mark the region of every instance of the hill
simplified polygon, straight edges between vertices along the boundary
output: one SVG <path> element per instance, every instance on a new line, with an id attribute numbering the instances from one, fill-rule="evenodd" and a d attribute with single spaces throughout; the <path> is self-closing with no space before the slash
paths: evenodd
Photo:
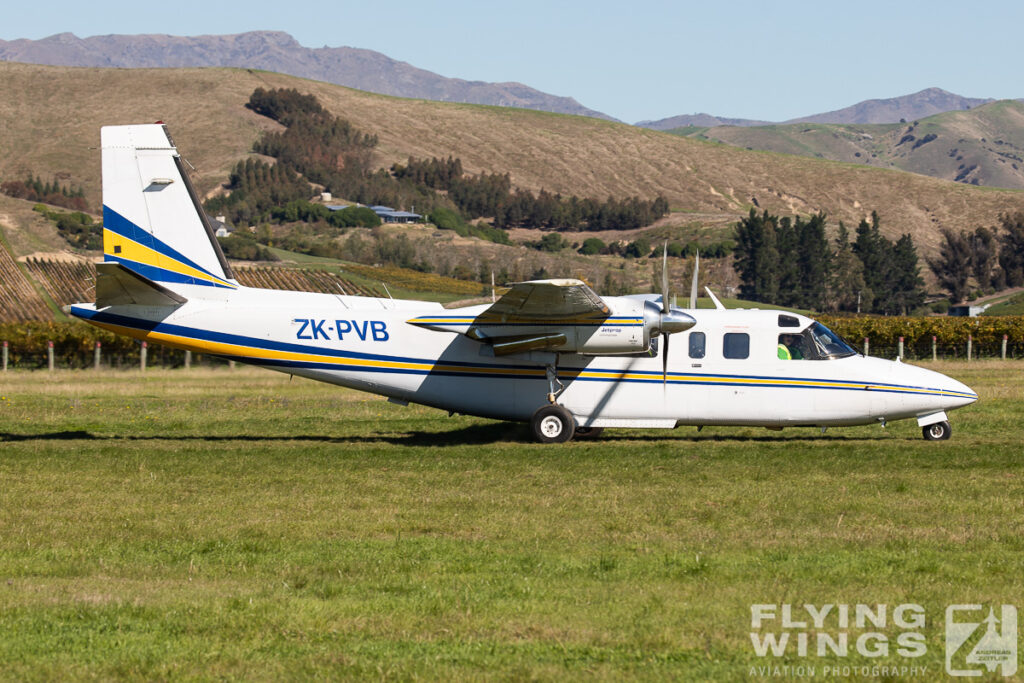
<path id="1" fill-rule="evenodd" d="M 516 107 L 610 119 L 607 115 L 584 107 L 570 97 L 561 97 L 542 92 L 519 83 L 492 83 L 445 77 L 390 58 L 372 50 L 344 47 L 307 48 L 301 45 L 289 34 L 277 31 L 255 31 L 233 35 L 211 35 L 186 37 L 163 35 L 109 35 L 80 38 L 70 33 L 62 33 L 39 40 L 0 41 L 0 60 L 50 65 L 137 68 L 232 67 L 262 69 L 393 96 Z"/>
<path id="2" fill-rule="evenodd" d="M 746 148 L 821 158 L 886 168 L 895 168 L 962 183 L 1024 190 L 1024 102 L 1008 100 L 986 104 L 966 111 L 952 111 L 904 124 L 872 125 L 784 124 L 755 127 L 722 127 L 677 129 L 676 133 Z"/>
<path id="3" fill-rule="evenodd" d="M 706 128 L 722 126 L 736 126 L 743 127 L 772 125 L 772 122 L 748 119 L 720 117 L 705 113 L 698 113 L 687 115 L 680 115 L 657 120 L 650 120 L 640 121 L 633 125 L 640 127 L 663 131 L 672 131 L 682 128 L 695 127 Z"/>
<path id="4" fill-rule="evenodd" d="M 937 88 L 929 88 L 919 92 L 894 98 L 866 100 L 841 109 L 779 122 L 783 124 L 806 123 L 849 124 L 883 124 L 914 120 L 945 112 L 970 109 L 994 101 L 990 99 L 965 97 Z M 773 122 L 745 119 L 719 117 L 702 113 L 698 114 L 674 116 L 658 120 L 637 122 L 637 126 L 666 131 L 689 127 L 739 126 L 745 127 L 777 125 Z"/>
<path id="5" fill-rule="evenodd" d="M 234 162 L 246 156 L 260 133 L 277 125 L 243 107 L 255 87 L 290 87 L 314 94 L 328 109 L 380 138 L 375 161 L 381 167 L 414 156 L 461 157 L 467 172 L 509 172 L 515 186 L 596 197 L 665 196 L 676 213 L 666 221 L 686 225 L 714 225 L 720 231 L 754 206 L 780 213 L 824 211 L 834 218 L 856 223 L 873 209 L 883 216 L 883 230 L 892 237 L 908 231 L 926 254 L 937 249 L 939 228 L 994 224 L 1001 213 L 1024 207 L 1023 193 L 973 187 L 896 171 L 738 149 L 602 120 L 516 109 L 393 98 L 268 72 L 232 69 L 103 69 L 57 67 L 0 63 L 0 86 L 7 95 L 0 104 L 0 126 L 5 132 L 0 160 L 0 178 L 18 177 L 30 171 L 44 176 L 59 176 L 84 187 L 91 202 L 99 204 L 98 134 L 100 125 L 161 120 L 167 122 L 184 156 L 197 168 L 196 182 L 202 192 L 217 190 Z"/>
<path id="6" fill-rule="evenodd" d="M 866 100 L 842 109 L 791 120 L 785 123 L 881 124 L 912 120 L 945 112 L 970 109 L 993 101 L 992 99 L 964 97 L 938 88 L 929 88 L 919 92 L 894 98 Z"/>

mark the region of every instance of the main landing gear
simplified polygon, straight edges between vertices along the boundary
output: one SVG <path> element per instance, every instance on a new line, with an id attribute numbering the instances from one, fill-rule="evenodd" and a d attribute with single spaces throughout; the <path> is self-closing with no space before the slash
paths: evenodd
<path id="1" fill-rule="evenodd" d="M 549 386 L 549 391 L 546 396 L 548 404 L 541 407 L 534 413 L 530 422 L 531 430 L 536 441 L 543 443 L 561 443 L 569 441 L 573 437 L 576 427 L 576 422 L 571 413 L 563 406 L 557 404 L 557 398 L 564 390 L 564 385 L 559 381 L 557 373 L 557 354 L 554 363 L 546 365 L 546 376 Z"/>
<path id="2" fill-rule="evenodd" d="M 948 421 L 943 421 L 927 425 L 922 428 L 922 433 L 925 440 L 937 441 L 942 440 L 948 440 L 951 435 L 951 427 Z"/>
<path id="3" fill-rule="evenodd" d="M 576 428 L 575 420 L 570 412 L 561 405 L 549 404 L 538 409 L 531 418 L 531 429 L 536 440 L 542 443 L 561 443 L 569 441 L 573 436 Z"/>
<path id="4" fill-rule="evenodd" d="M 564 385 L 559 381 L 557 373 L 557 355 L 554 362 L 546 366 L 546 375 L 549 385 L 549 391 L 546 396 L 548 404 L 541 407 L 533 414 L 530 423 L 532 433 L 536 441 L 543 443 L 564 443 L 575 437 L 583 439 L 596 438 L 603 429 L 594 427 L 578 427 L 575 419 L 571 412 L 563 406 L 557 403 L 557 398 L 565 389 Z"/>

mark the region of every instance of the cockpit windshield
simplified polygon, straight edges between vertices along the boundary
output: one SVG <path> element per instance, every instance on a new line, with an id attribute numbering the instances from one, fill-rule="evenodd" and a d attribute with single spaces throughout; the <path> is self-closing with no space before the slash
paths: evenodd
<path id="1" fill-rule="evenodd" d="M 783 333 L 779 335 L 779 358 L 794 360 L 827 360 L 841 358 L 856 355 L 856 352 L 837 335 L 820 323 L 815 322 L 800 333 Z"/>
<path id="2" fill-rule="evenodd" d="M 811 343 L 804 346 L 811 346 L 809 358 L 823 359 L 830 359 L 841 358 L 856 355 L 854 350 L 836 334 L 820 323 L 816 322 L 802 332 L 805 339 Z"/>

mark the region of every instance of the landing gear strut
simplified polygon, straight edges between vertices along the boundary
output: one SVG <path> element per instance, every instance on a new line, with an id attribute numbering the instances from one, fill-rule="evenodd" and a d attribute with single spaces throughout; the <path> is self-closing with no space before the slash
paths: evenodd
<path id="1" fill-rule="evenodd" d="M 558 378 L 557 367 L 558 357 L 556 353 L 553 363 L 546 365 L 546 376 L 549 386 L 549 391 L 546 396 L 548 403 L 537 410 L 533 415 L 530 422 L 533 435 L 536 440 L 542 443 L 560 443 L 568 441 L 573 438 L 577 428 L 575 418 L 567 409 L 557 403 L 558 396 L 564 391 L 565 387 Z"/>
<path id="2" fill-rule="evenodd" d="M 546 366 L 546 375 L 549 385 L 549 392 L 547 395 L 547 399 L 550 404 L 555 405 L 557 401 L 557 397 L 563 392 L 565 388 L 558 378 L 557 369 L 557 354 L 555 358 L 555 363 Z"/>

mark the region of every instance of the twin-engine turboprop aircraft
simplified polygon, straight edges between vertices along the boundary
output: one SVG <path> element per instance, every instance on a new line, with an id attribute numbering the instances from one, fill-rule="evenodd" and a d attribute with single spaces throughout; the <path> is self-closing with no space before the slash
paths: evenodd
<path id="1" fill-rule="evenodd" d="M 516 283 L 496 303 L 448 310 L 437 303 L 240 287 L 221 251 L 165 126 L 155 124 L 103 127 L 102 148 L 105 262 L 97 266 L 96 302 L 71 305 L 71 314 L 117 333 L 379 394 L 399 404 L 414 402 L 457 413 L 529 422 L 536 440 L 555 443 L 597 434 L 604 427 L 674 428 L 680 425 L 749 425 L 769 427 L 855 425 L 915 418 L 927 439 L 948 439 L 950 428 L 945 411 L 975 402 L 977 395 L 965 385 L 941 374 L 906 364 L 859 355 L 826 327 L 802 315 L 770 310 L 726 310 L 709 291 L 718 308 L 696 310 L 696 276 L 688 309 L 670 308 L 664 280 L 662 295 L 600 297 L 580 280 L 544 280 Z"/>

